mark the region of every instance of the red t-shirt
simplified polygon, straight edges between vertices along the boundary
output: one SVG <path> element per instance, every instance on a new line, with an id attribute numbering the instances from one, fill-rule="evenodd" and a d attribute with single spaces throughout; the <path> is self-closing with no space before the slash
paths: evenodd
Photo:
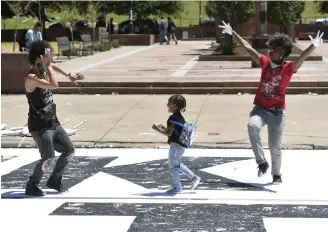
<path id="1" fill-rule="evenodd" d="M 255 97 L 254 104 L 262 107 L 267 109 L 272 107 L 277 108 L 286 108 L 285 97 L 286 89 L 289 83 L 294 72 L 294 62 L 287 62 L 280 66 L 276 68 L 272 69 L 270 66 L 270 59 L 262 54 L 260 60 L 260 66 L 262 70 L 260 82 Z"/>

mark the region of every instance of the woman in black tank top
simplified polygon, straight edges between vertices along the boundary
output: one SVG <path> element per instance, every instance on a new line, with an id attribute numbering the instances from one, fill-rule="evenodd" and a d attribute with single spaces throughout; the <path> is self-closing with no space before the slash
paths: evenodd
<path id="1" fill-rule="evenodd" d="M 55 151 L 62 153 L 57 161 L 54 169 L 50 177 L 46 183 L 46 186 L 61 192 L 65 190 L 62 184 L 62 175 L 64 170 L 67 165 L 69 160 L 74 154 L 74 147 L 69 137 L 63 127 L 61 126 L 56 114 L 56 105 L 53 100 L 52 93 L 52 89 L 59 88 L 55 72 L 59 72 L 69 77 L 72 82 L 85 78 L 81 74 L 77 74 L 74 78 L 71 74 L 67 74 L 61 69 L 53 63 L 53 50 L 49 43 L 45 41 L 35 41 L 30 45 L 29 54 L 29 61 L 31 65 L 31 69 L 25 78 L 25 83 L 26 95 L 29 106 L 28 119 L 28 129 L 37 145 L 41 155 L 41 159 L 36 166 L 27 183 L 25 194 L 35 196 L 43 196 L 43 192 L 38 186 L 45 170 L 49 168 L 52 160 L 55 156 Z"/>

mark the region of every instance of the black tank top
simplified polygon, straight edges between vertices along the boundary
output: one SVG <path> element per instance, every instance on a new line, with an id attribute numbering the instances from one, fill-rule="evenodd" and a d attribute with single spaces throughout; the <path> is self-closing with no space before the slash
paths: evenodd
<path id="1" fill-rule="evenodd" d="M 36 111 L 37 110 L 39 110 L 43 108 L 47 105 L 53 102 L 52 90 L 48 89 L 42 89 L 37 87 L 33 92 L 27 92 L 26 95 L 28 102 L 29 106 L 28 121 L 28 128 L 30 132 L 33 131 L 39 131 L 45 129 L 54 129 L 60 124 L 56 114 L 51 121 L 46 122 L 42 119 L 40 117 Z"/>

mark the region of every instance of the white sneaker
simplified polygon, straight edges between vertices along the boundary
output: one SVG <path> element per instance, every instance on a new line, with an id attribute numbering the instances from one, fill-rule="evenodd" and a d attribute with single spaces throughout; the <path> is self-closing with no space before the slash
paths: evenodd
<path id="1" fill-rule="evenodd" d="M 200 182 L 201 178 L 199 176 L 195 176 L 191 182 L 191 190 L 193 190 L 197 188 Z"/>

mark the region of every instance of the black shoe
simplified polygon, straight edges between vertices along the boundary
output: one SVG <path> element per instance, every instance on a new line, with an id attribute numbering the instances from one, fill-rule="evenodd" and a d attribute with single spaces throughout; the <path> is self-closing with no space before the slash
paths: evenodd
<path id="1" fill-rule="evenodd" d="M 67 190 L 63 185 L 61 182 L 62 178 L 58 178 L 51 176 L 48 181 L 47 180 L 46 186 L 59 192 L 59 193 L 66 192 Z"/>
<path id="2" fill-rule="evenodd" d="M 42 190 L 38 187 L 37 183 L 29 181 L 28 182 L 26 186 L 25 193 L 25 195 L 34 196 L 44 196 L 44 194 Z"/>
<path id="3" fill-rule="evenodd" d="M 275 175 L 273 175 L 273 180 L 272 184 L 273 184 L 277 185 L 282 183 L 282 181 L 281 176 Z"/>
<path id="4" fill-rule="evenodd" d="M 267 170 L 269 167 L 268 163 L 266 162 L 267 163 L 263 163 L 258 166 L 258 170 L 259 168 L 258 173 L 258 177 L 262 176 L 262 175 L 266 174 Z"/>

